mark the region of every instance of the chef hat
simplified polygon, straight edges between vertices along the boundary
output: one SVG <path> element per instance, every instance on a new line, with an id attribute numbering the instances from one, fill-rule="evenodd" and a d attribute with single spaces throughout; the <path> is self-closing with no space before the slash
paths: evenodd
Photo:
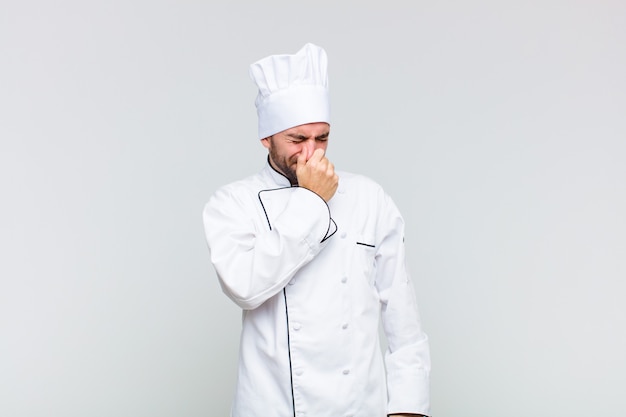
<path id="1" fill-rule="evenodd" d="M 294 55 L 272 55 L 253 63 L 250 67 L 250 75 L 259 89 L 255 104 L 257 108 L 259 140 L 292 127 L 308 123 L 319 122 L 330 123 L 330 116 L 327 69 L 327 56 L 324 48 L 308 43 Z"/>

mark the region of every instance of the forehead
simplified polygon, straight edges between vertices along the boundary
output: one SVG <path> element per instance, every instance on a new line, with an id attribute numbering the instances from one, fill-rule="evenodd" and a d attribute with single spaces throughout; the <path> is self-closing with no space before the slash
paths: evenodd
<path id="1" fill-rule="evenodd" d="M 287 129 L 280 133 L 286 134 L 302 136 L 318 136 L 329 132 L 330 127 L 328 123 L 322 122 L 318 122 L 314 123 L 310 123 L 297 126 Z"/>

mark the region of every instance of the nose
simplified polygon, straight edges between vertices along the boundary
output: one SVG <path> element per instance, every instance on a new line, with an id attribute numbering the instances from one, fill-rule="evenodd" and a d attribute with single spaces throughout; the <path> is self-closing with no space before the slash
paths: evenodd
<path id="1" fill-rule="evenodd" d="M 308 160 L 312 155 L 315 150 L 315 140 L 306 140 L 302 142 L 302 148 L 301 152 L 303 152 L 306 156 L 306 160 Z"/>

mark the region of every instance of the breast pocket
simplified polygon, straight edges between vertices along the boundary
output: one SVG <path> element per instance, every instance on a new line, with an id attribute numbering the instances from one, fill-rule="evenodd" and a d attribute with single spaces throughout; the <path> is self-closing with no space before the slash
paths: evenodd
<path id="1" fill-rule="evenodd" d="M 370 236 L 358 236 L 355 244 L 353 262 L 353 271 L 357 272 L 370 286 L 374 286 L 376 267 L 376 260 L 375 258 L 377 250 L 374 238 Z"/>

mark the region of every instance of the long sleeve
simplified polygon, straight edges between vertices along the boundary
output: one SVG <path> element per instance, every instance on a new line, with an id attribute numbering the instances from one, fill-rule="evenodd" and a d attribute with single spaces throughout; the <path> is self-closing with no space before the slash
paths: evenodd
<path id="1" fill-rule="evenodd" d="M 268 164 L 260 173 L 222 187 L 208 201 L 202 214 L 211 260 L 224 293 L 243 309 L 240 354 L 236 391 L 231 414 L 237 417 L 260 415 L 270 409 L 278 416 L 308 415 L 318 417 L 352 416 L 359 417 L 383 416 L 390 413 L 429 414 L 429 366 L 428 339 L 421 329 L 414 290 L 406 270 L 403 239 L 404 223 L 398 209 L 377 183 L 364 176 L 341 172 L 338 191 L 328 203 L 308 189 L 293 187 Z M 381 356 L 379 334 L 381 319 L 388 343 L 388 351 Z"/>
<path id="2" fill-rule="evenodd" d="M 413 285 L 406 267 L 404 240 L 404 222 L 398 210 L 389 197 L 385 196 L 383 200 L 382 214 L 379 218 L 378 229 L 382 236 L 376 255 L 376 285 L 381 298 L 383 327 L 388 343 L 388 348 L 385 354 L 385 360 L 387 372 L 388 398 L 388 414 L 403 413 L 429 414 L 429 385 L 430 357 L 428 339 L 422 329 Z"/>
<path id="3" fill-rule="evenodd" d="M 230 186 L 220 189 L 210 198 L 203 211 L 204 229 L 213 264 L 224 292 L 243 309 L 254 309 L 281 290 L 301 267 L 311 261 L 324 246 L 322 242 L 328 234 L 332 224 L 328 207 L 324 200 L 311 191 L 297 187 L 282 188 L 258 192 L 247 187 Z"/>

